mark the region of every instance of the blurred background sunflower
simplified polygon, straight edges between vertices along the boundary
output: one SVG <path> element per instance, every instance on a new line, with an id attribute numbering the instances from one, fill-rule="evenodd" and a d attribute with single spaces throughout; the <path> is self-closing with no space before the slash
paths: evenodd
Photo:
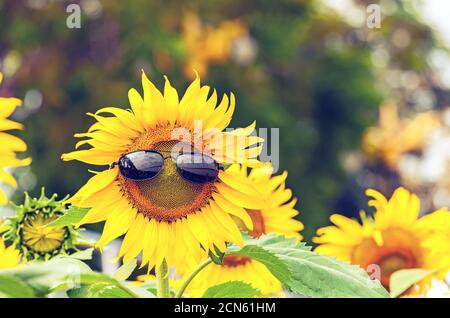
<path id="1" fill-rule="evenodd" d="M 371 199 L 368 204 L 376 209 L 373 219 L 366 216 L 364 212 L 361 212 L 362 224 L 338 214 L 331 215 L 330 219 L 334 225 L 318 229 L 317 236 L 313 241 L 320 244 L 314 251 L 334 256 L 341 260 L 350 262 L 375 273 L 375 278 L 380 280 L 384 287 L 389 290 L 391 275 L 400 270 L 418 268 L 430 270 L 433 275 L 442 280 L 450 269 L 448 258 L 449 249 L 445 248 L 446 244 L 424 244 L 442 237 L 442 233 L 449 233 L 449 228 L 443 229 L 449 223 L 450 213 L 447 209 L 436 210 L 419 219 L 420 201 L 416 195 L 409 192 L 403 188 L 397 188 L 388 201 L 380 192 L 371 189 L 366 192 Z M 409 290 L 404 294 L 420 294 L 430 287 L 431 277 L 427 278 Z"/>

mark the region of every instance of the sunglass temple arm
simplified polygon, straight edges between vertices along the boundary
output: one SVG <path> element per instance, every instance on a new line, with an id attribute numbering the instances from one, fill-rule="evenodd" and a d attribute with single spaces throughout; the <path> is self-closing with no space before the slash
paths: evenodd
<path id="1" fill-rule="evenodd" d="M 114 162 L 109 165 L 109 169 L 112 169 L 120 163 L 117 161 L 115 162 Z"/>

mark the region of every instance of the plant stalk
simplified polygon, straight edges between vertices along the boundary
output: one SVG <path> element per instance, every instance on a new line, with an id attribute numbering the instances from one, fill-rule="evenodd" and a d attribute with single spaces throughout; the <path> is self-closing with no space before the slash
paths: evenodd
<path id="1" fill-rule="evenodd" d="M 160 298 L 169 298 L 170 296 L 169 281 L 169 275 L 168 266 L 166 260 L 164 259 L 161 264 L 157 269 L 156 267 L 157 288 L 157 297 Z"/>
<path id="2" fill-rule="evenodd" d="M 213 261 L 210 258 L 204 262 L 197 267 L 184 282 L 176 296 L 176 298 L 182 298 L 184 292 L 190 283 L 198 273 L 202 270 Z"/>

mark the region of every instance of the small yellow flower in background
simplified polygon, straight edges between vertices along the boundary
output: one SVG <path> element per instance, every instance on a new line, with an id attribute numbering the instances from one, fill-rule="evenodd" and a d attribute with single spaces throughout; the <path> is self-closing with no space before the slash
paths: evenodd
<path id="1" fill-rule="evenodd" d="M 0 269 L 14 268 L 19 266 L 21 262 L 22 258 L 22 257 L 19 251 L 12 245 L 8 247 L 7 248 L 2 238 L 0 238 Z"/>
<path id="2" fill-rule="evenodd" d="M 27 147 L 26 142 L 17 137 L 4 132 L 8 130 L 22 129 L 24 125 L 7 119 L 15 110 L 19 106 L 22 104 L 21 99 L 13 98 L 0 97 L 0 181 L 13 187 L 17 187 L 17 183 L 13 176 L 4 169 L 28 165 L 32 162 L 30 158 L 24 159 L 19 159 L 16 157 L 16 153 L 26 151 Z M 0 188 L 0 205 L 6 204 L 8 200 L 4 192 Z M 0 85 L 4 76 L 0 72 Z"/>
<path id="3" fill-rule="evenodd" d="M 449 218 L 450 212 L 446 209 L 441 209 L 423 217 L 419 218 L 420 201 L 418 197 L 403 188 L 398 188 L 388 201 L 381 193 L 371 189 L 367 190 L 367 195 L 372 198 L 368 204 L 376 209 L 372 220 L 362 214 L 362 224 L 354 220 L 338 214 L 331 215 L 330 219 L 334 226 L 330 226 L 319 229 L 314 242 L 320 244 L 315 251 L 321 253 L 334 256 L 341 260 L 348 261 L 371 271 L 373 265 L 379 266 L 381 276 L 380 280 L 385 288 L 389 288 L 390 274 L 402 269 L 419 268 L 435 270 L 443 272 L 448 270 L 442 262 L 444 258 L 448 259 L 443 248 L 429 243 L 437 239 L 436 233 L 442 233 L 448 235 L 449 228 L 443 228 L 443 222 Z M 421 284 L 421 291 L 425 290 L 428 281 L 424 280 Z"/>
<path id="4" fill-rule="evenodd" d="M 371 160 L 380 160 L 386 164 L 390 169 L 396 169 L 401 157 L 408 152 L 417 151 L 422 149 L 426 140 L 427 135 L 435 128 L 439 126 L 439 115 L 434 112 L 419 113 L 412 118 L 400 119 L 397 106 L 394 102 L 388 102 L 380 107 L 380 112 L 379 125 L 375 127 L 369 128 L 363 138 L 362 149 Z"/>
<path id="5" fill-rule="evenodd" d="M 203 25 L 199 17 L 194 13 L 191 12 L 186 14 L 183 20 L 183 30 L 182 35 L 186 50 L 187 60 L 185 64 L 185 76 L 192 77 L 192 69 L 196 69 L 202 77 L 207 74 L 209 64 L 221 64 L 227 61 L 230 57 L 231 47 L 234 40 L 248 33 L 246 26 L 241 21 L 235 20 L 225 21 L 215 28 Z"/>
<path id="6" fill-rule="evenodd" d="M 304 227 L 302 223 L 294 219 L 299 213 L 294 207 L 298 199 L 292 197 L 292 190 L 285 188 L 285 180 L 287 176 L 287 172 L 277 176 L 271 176 L 272 168 L 267 166 L 260 168 L 254 168 L 247 176 L 247 168 L 234 165 L 231 169 L 247 177 L 261 192 L 263 197 L 265 197 L 267 202 L 264 208 L 256 210 L 247 210 L 253 223 L 253 231 L 249 227 L 249 223 L 240 222 L 241 228 L 247 230 L 252 237 L 256 238 L 269 233 L 274 233 L 291 237 L 295 237 L 300 241 L 302 237 L 299 233 Z M 209 287 L 231 281 L 243 281 L 249 283 L 255 288 L 260 290 L 263 296 L 267 296 L 279 294 L 282 290 L 282 285 L 270 272 L 264 265 L 250 258 L 238 255 L 230 255 L 224 257 L 222 266 L 213 263 L 209 265 L 198 274 L 186 290 L 186 294 L 193 296 L 201 296 Z"/>
<path id="7" fill-rule="evenodd" d="M 250 181 L 237 172 L 226 169 L 220 170 L 216 181 L 201 183 L 192 183 L 181 176 L 174 161 L 167 158 L 156 176 L 149 180 L 135 180 L 125 177 L 116 165 L 95 174 L 69 201 L 77 207 L 91 208 L 80 224 L 95 223 L 106 220 L 102 235 L 96 246 L 101 248 L 116 238 L 125 234 L 119 255 L 126 262 L 142 253 L 142 265 L 149 264 L 149 268 L 162 265 L 165 259 L 170 266 L 195 265 L 203 257 L 204 250 L 225 251 L 227 242 L 242 244 L 243 239 L 232 215 L 248 223 L 249 216 L 244 208 L 257 210 L 264 208 L 266 203 Z M 111 165 L 132 152 L 152 150 L 167 153 L 181 142 L 200 153 L 208 153 L 219 166 L 238 162 L 250 165 L 259 164 L 255 159 L 260 153 L 262 139 L 251 135 L 254 130 L 254 125 L 232 131 L 223 132 L 230 122 L 235 106 L 234 94 L 224 95 L 218 106 L 216 90 L 211 95 L 209 86 L 201 86 L 198 76 L 190 85 L 181 99 L 166 77 L 164 92 L 160 92 L 143 72 L 142 79 L 144 98 L 133 88 L 128 92 L 132 111 L 109 107 L 90 115 L 98 121 L 86 133 L 75 136 L 88 138 L 80 141 L 76 147 L 86 144 L 91 148 L 62 155 L 63 160 L 76 160 L 100 166 Z M 189 136 L 180 136 L 175 132 L 180 130 Z M 236 138 L 241 141 L 237 144 L 232 141 Z M 101 115 L 106 113 L 113 115 L 108 117 Z"/>

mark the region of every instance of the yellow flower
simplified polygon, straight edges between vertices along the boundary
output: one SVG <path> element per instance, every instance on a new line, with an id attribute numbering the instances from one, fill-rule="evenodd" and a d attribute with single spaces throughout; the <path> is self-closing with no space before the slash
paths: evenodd
<path id="1" fill-rule="evenodd" d="M 439 126 L 439 116 L 434 112 L 427 112 L 418 114 L 412 118 L 400 119 L 398 113 L 397 105 L 390 102 L 380 106 L 380 114 L 379 125 L 375 127 L 369 128 L 363 138 L 362 148 L 369 158 L 376 160 L 382 160 L 390 169 L 396 169 L 399 161 L 404 154 L 409 152 L 422 150 L 427 136 L 433 129 Z"/>
<path id="2" fill-rule="evenodd" d="M 20 252 L 12 245 L 8 247 L 6 247 L 4 241 L 0 237 L 0 269 L 13 268 L 19 266 L 20 263 L 22 258 Z"/>
<path id="3" fill-rule="evenodd" d="M 297 198 L 292 198 L 292 189 L 286 188 L 285 181 L 288 175 L 286 170 L 280 175 L 276 176 L 272 175 L 273 169 L 270 164 L 266 164 L 257 168 L 251 169 L 249 174 L 246 166 L 232 165 L 229 170 L 235 171 L 250 181 L 258 190 L 266 200 L 266 204 L 262 209 L 256 210 L 246 209 L 253 222 L 253 230 L 249 228 L 248 224 L 240 223 L 240 227 L 248 232 L 252 237 L 257 238 L 264 234 L 273 233 L 284 235 L 287 237 L 295 237 L 299 240 L 303 239 L 299 232 L 304 228 L 303 224 L 299 221 L 294 219 L 299 213 L 295 208 L 297 202 Z"/>
<path id="4" fill-rule="evenodd" d="M 243 222 L 240 226 L 249 231 L 250 235 L 256 238 L 264 234 L 275 233 L 289 237 L 295 237 L 301 241 L 301 236 L 298 232 L 303 229 L 303 224 L 293 218 L 299 214 L 294 207 L 297 201 L 297 198 L 292 199 L 292 191 L 285 188 L 285 180 L 287 176 L 287 171 L 278 176 L 271 176 L 272 169 L 268 166 L 252 170 L 248 176 L 246 167 L 240 168 L 237 165 L 230 168 L 247 177 L 251 182 L 255 184 L 266 199 L 267 204 L 264 208 L 256 210 L 247 210 L 251 217 L 253 222 L 253 230 L 249 230 Z M 201 296 L 209 287 L 231 281 L 243 281 L 249 283 L 255 288 L 260 290 L 263 296 L 268 296 L 280 293 L 282 289 L 282 285 L 270 272 L 264 265 L 250 258 L 237 255 L 224 256 L 223 265 L 210 264 L 197 275 L 186 290 L 187 294 L 195 296 Z"/>
<path id="5" fill-rule="evenodd" d="M 106 220 L 103 233 L 98 243 L 100 248 L 119 236 L 126 234 L 119 253 L 126 262 L 135 257 L 142 251 L 143 264 L 160 266 L 165 258 L 169 265 L 196 264 L 203 254 L 202 250 L 226 250 L 225 242 L 244 243 L 241 234 L 231 216 L 236 216 L 251 226 L 251 220 L 245 209 L 262 209 L 265 204 L 259 193 L 249 181 L 234 171 L 220 170 L 217 181 L 199 184 L 187 181 L 180 176 L 173 160 L 165 160 L 161 172 L 152 180 L 136 181 L 125 178 L 116 166 L 98 173 L 89 180 L 69 201 L 76 206 L 91 208 L 80 224 L 100 222 Z M 190 84 L 181 100 L 167 78 L 163 94 L 153 85 L 143 72 L 142 81 L 144 94 L 143 99 L 135 89 L 128 91 L 132 111 L 109 107 L 90 115 L 98 121 L 86 133 L 75 136 L 87 138 L 76 145 L 89 144 L 90 149 L 76 151 L 63 155 L 63 160 L 77 160 L 96 165 L 109 165 L 128 153 L 137 150 L 149 150 L 168 151 L 181 142 L 198 152 L 207 153 L 219 164 L 225 165 L 237 162 L 253 165 L 258 164 L 256 158 L 261 150 L 261 138 L 249 135 L 254 131 L 254 123 L 246 128 L 223 132 L 230 122 L 235 106 L 234 95 L 224 96 L 218 107 L 216 91 L 209 96 L 210 87 L 201 85 L 198 77 Z M 114 116 L 103 117 L 104 112 Z"/>
<path id="6" fill-rule="evenodd" d="M 0 181 L 5 183 L 13 187 L 17 187 L 17 183 L 13 176 L 4 169 L 7 168 L 22 166 L 30 164 L 31 160 L 30 158 L 24 159 L 20 159 L 16 158 L 16 152 L 21 152 L 26 151 L 27 146 L 23 140 L 15 136 L 5 133 L 8 130 L 19 129 L 23 128 L 22 124 L 7 119 L 15 110 L 19 106 L 22 104 L 21 99 L 13 98 L 0 97 Z M 0 205 L 7 204 L 7 198 L 4 192 L 0 188 Z M 0 72 L 0 85 L 4 76 Z"/>
<path id="7" fill-rule="evenodd" d="M 234 40 L 241 36 L 247 34 L 247 29 L 241 21 L 235 20 L 225 21 L 215 28 L 211 27 L 205 27 L 199 18 L 195 13 L 189 12 L 185 16 L 183 20 L 183 29 L 182 36 L 186 48 L 187 60 L 184 68 L 186 76 L 191 76 L 191 70 L 196 69 L 202 76 L 207 74 L 209 64 L 221 64 L 227 61 L 230 55 L 231 47 Z"/>
<path id="8" fill-rule="evenodd" d="M 314 238 L 314 242 L 321 244 L 316 248 L 316 252 L 335 256 L 339 259 L 356 264 L 375 273 L 374 265 L 379 267 L 380 280 L 385 287 L 389 289 L 389 282 L 391 274 L 401 269 L 420 268 L 435 270 L 443 270 L 442 265 L 438 260 L 446 254 L 441 254 L 436 246 L 424 243 L 438 232 L 442 221 L 449 216 L 449 211 L 442 209 L 423 217 L 419 218 L 420 201 L 418 197 L 403 188 L 398 188 L 393 194 L 389 201 L 380 193 L 371 189 L 367 190 L 367 195 L 372 198 L 368 204 L 376 209 L 373 219 L 369 219 L 362 213 L 362 225 L 356 221 L 338 214 L 331 215 L 330 220 L 336 225 L 322 228 L 317 231 L 318 237 Z"/>

